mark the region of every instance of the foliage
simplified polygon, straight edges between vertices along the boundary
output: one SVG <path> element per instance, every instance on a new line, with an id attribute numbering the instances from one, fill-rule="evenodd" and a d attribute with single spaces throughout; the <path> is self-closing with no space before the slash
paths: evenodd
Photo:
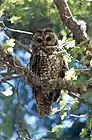
<path id="1" fill-rule="evenodd" d="M 90 140 L 92 139 L 92 118 L 89 118 L 87 122 L 87 127 L 83 128 L 80 134 L 81 138 L 83 138 L 88 135 L 90 136 Z"/>
<path id="2" fill-rule="evenodd" d="M 55 32 L 59 35 L 66 35 L 66 31 L 69 32 L 67 28 L 63 25 L 61 23 L 59 15 L 57 10 L 52 1 L 46 0 L 20 0 L 22 1 L 16 0 L 8 0 L 4 2 L 3 2 L 1 6 L 0 7 L 0 16 L 2 15 L 7 11 L 10 17 L 11 22 L 15 24 L 20 23 L 19 29 L 20 28 L 22 23 L 22 28 L 26 27 L 25 28 L 30 31 L 31 29 L 32 31 L 35 30 L 37 28 L 41 27 L 48 26 L 52 27 Z M 80 0 L 82 1 L 70 0 L 69 1 L 69 6 L 70 6 L 73 13 L 76 18 L 79 19 L 83 20 L 87 22 L 89 28 L 89 32 L 88 32 L 90 36 L 92 35 L 91 30 L 90 31 L 92 24 L 92 17 L 91 19 L 92 12 L 91 7 L 92 9 L 92 3 L 85 0 L 86 1 Z M 85 8 L 84 6 L 85 4 Z"/>
<path id="3" fill-rule="evenodd" d="M 79 20 L 83 20 L 87 23 L 88 27 L 88 33 L 90 37 L 92 37 L 92 33 L 90 29 L 91 29 L 92 25 L 91 22 L 92 24 L 92 16 L 91 18 L 92 14 L 92 9 L 91 11 L 92 5 L 92 1 L 88 0 L 82 0 L 78 1 L 74 0 L 73 2 L 73 0 L 69 0 L 69 5 L 71 9 L 74 16 Z"/>

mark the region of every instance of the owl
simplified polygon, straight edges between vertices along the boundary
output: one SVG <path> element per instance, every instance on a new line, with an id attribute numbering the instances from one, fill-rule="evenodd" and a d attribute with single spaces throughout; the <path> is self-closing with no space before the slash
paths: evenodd
<path id="1" fill-rule="evenodd" d="M 33 93 L 34 93 L 37 104 L 37 108 L 39 113 L 41 116 L 45 116 L 49 115 L 51 111 L 51 107 L 53 103 L 57 100 L 60 95 L 59 92 L 60 89 L 55 89 L 53 83 L 52 85 L 52 89 L 49 90 L 48 88 L 49 82 L 55 80 L 57 81 L 59 77 L 63 79 L 65 75 L 66 66 L 65 62 L 63 58 L 63 55 L 62 57 L 58 57 L 58 53 L 61 51 L 58 44 L 58 38 L 54 32 L 50 29 L 46 28 L 44 29 L 38 29 L 38 30 L 34 32 L 31 42 L 32 55 L 30 61 L 30 68 L 34 74 L 36 74 L 40 79 L 43 83 L 43 87 L 42 89 L 34 88 L 33 86 Z"/>

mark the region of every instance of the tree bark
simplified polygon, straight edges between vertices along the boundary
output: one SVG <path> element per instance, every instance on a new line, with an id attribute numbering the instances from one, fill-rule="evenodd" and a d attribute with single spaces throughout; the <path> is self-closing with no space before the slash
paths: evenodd
<path id="1" fill-rule="evenodd" d="M 86 23 L 83 21 L 78 21 L 74 18 L 72 13 L 71 13 L 70 9 L 66 0 L 54 0 L 54 4 L 55 4 L 60 14 L 61 19 L 63 23 L 64 24 L 70 29 L 74 36 L 74 40 L 75 39 L 77 43 L 79 43 L 83 41 L 90 39 L 89 38 L 86 31 L 87 31 Z"/>

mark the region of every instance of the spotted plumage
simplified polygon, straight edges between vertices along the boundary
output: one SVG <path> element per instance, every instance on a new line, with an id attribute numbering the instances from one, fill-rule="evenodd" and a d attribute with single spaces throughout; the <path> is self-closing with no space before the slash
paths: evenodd
<path id="1" fill-rule="evenodd" d="M 62 57 L 58 57 L 58 55 L 57 55 L 60 51 L 58 44 L 58 39 L 55 33 L 50 29 L 46 29 L 48 28 L 44 29 L 40 29 L 35 32 L 34 33 L 33 35 L 31 44 L 32 48 L 32 55 L 30 61 L 30 67 L 33 72 L 34 73 L 39 76 L 40 79 L 43 83 L 43 88 L 41 89 L 36 88 L 34 89 L 33 87 L 33 91 L 35 95 L 35 100 L 36 98 L 38 112 L 39 112 L 41 116 L 44 116 L 49 115 L 50 111 L 51 113 L 51 107 L 52 103 L 56 101 L 59 96 L 59 91 L 58 93 L 56 89 L 54 89 L 54 85 L 52 83 L 52 90 L 50 89 L 49 91 L 48 86 L 49 82 L 53 81 L 54 80 L 58 80 L 59 77 L 64 78 L 65 74 L 65 71 L 66 67 L 65 62 L 63 58 L 63 55 Z"/>

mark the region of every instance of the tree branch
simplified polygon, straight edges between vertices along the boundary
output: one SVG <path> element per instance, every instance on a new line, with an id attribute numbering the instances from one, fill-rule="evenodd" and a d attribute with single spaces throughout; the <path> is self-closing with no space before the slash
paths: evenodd
<path id="1" fill-rule="evenodd" d="M 5 52 L 3 47 L 1 45 L 0 47 L 0 56 L 1 60 L 0 61 L 0 66 L 3 65 L 4 67 L 8 67 L 12 68 L 15 72 L 15 74 L 19 74 L 24 75 L 27 79 L 30 85 L 35 86 L 33 87 L 37 86 L 35 87 L 40 87 L 41 85 L 41 83 L 39 77 L 37 75 L 33 74 L 33 72 L 28 69 L 28 68 L 24 66 L 20 60 L 14 56 L 14 57 L 10 55 L 9 55 L 6 53 Z"/>
<path id="2" fill-rule="evenodd" d="M 55 89 L 63 89 L 68 91 L 68 94 L 74 98 L 76 98 L 80 101 L 86 104 L 90 107 L 92 108 L 92 103 L 89 103 L 89 102 L 85 100 L 80 98 L 80 96 L 84 94 L 87 92 L 88 88 L 88 83 L 84 85 L 78 85 L 72 81 L 68 81 L 64 79 L 65 80 L 61 79 L 62 78 L 56 80 L 56 78 L 54 81 L 54 79 L 44 83 L 39 79 L 41 78 L 36 75 L 30 70 L 22 64 L 20 60 L 15 57 L 12 56 L 7 54 L 6 52 L 5 54 L 4 47 L 0 46 L 0 59 L 1 57 L 0 66 L 1 64 L 7 67 L 13 68 L 11 69 L 15 71 L 16 72 L 14 73 L 19 75 L 20 74 L 24 76 L 24 78 L 25 76 L 29 84 L 30 85 L 36 88 L 37 89 L 38 87 L 40 91 L 42 88 L 44 92 L 44 87 L 46 87 L 44 86 L 48 87 L 47 89 L 45 88 L 45 91 L 50 93 L 52 91 Z M 92 91 L 91 83 L 90 86 L 90 87 Z M 77 95 L 79 94 L 80 95 L 79 98 Z M 45 86 L 43 85 L 45 84 Z"/>
<path id="3" fill-rule="evenodd" d="M 69 28 L 74 35 L 74 37 L 77 43 L 80 43 L 81 42 L 89 39 L 87 34 L 86 31 L 87 30 L 86 23 L 83 21 L 77 21 L 73 16 L 68 5 L 66 0 L 54 0 L 54 4 L 55 4 L 60 14 L 61 19 L 64 24 Z"/>
<path id="4" fill-rule="evenodd" d="M 32 35 L 34 33 L 30 32 L 21 30 L 12 29 L 6 26 L 4 22 L 2 21 L 0 21 L 0 24 L 3 29 L 6 30 L 13 32 L 20 33 L 21 34 L 25 34 Z"/>
<path id="5" fill-rule="evenodd" d="M 10 75 L 12 76 L 8 76 L 0 79 L 0 82 L 6 82 L 7 80 L 11 80 L 16 79 L 21 77 L 23 75 L 18 75 L 14 76 Z"/>

